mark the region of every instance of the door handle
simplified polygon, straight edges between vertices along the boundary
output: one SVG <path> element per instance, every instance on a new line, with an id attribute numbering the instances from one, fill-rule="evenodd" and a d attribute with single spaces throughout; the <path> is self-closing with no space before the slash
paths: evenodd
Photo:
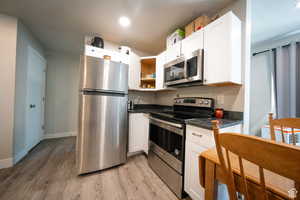
<path id="1" fill-rule="evenodd" d="M 34 104 L 30 104 L 29 108 L 30 107 L 31 108 L 35 108 L 37 106 Z"/>

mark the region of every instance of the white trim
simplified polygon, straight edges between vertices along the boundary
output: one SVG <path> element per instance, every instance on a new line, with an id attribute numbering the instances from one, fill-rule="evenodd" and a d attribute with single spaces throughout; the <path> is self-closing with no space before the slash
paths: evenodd
<path id="1" fill-rule="evenodd" d="M 246 9 L 245 11 L 246 13 L 245 28 L 244 33 L 245 31 L 245 35 L 244 42 L 245 40 L 244 47 L 244 63 L 242 63 L 242 66 L 244 66 L 244 101 L 243 128 L 243 132 L 246 134 L 252 134 L 254 133 L 250 133 L 250 114 L 251 106 L 253 106 L 251 103 L 250 99 L 251 83 L 251 32 L 252 28 L 251 23 L 252 23 L 251 12 L 252 4 L 250 0 L 248 0 L 244 3 L 246 3 Z"/>
<path id="2" fill-rule="evenodd" d="M 16 164 L 17 163 L 28 154 L 28 150 L 26 149 L 16 154 L 14 157 L 13 163 Z"/>
<path id="3" fill-rule="evenodd" d="M 47 139 L 58 138 L 66 137 L 75 136 L 78 134 L 75 132 L 63 132 L 59 133 L 48 133 L 44 135 L 43 139 Z"/>
<path id="4" fill-rule="evenodd" d="M 6 158 L 8 159 L 4 159 L 0 160 L 0 169 L 11 167 L 13 166 L 13 158 Z"/>

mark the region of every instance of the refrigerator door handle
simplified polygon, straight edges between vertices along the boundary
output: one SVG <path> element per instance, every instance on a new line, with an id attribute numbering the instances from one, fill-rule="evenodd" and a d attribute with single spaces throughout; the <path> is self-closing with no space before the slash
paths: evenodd
<path id="1" fill-rule="evenodd" d="M 80 91 L 84 94 L 82 95 L 100 95 L 115 96 L 123 96 L 127 95 L 126 93 L 119 91 L 115 91 L 103 90 L 89 89 L 85 89 Z"/>

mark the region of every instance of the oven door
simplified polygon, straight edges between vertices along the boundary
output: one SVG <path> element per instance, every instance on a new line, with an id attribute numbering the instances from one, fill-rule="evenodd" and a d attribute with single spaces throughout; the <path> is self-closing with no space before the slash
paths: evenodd
<path id="1" fill-rule="evenodd" d="M 184 149 L 184 130 L 183 125 L 162 120 L 154 118 L 150 118 L 150 125 L 149 129 L 150 135 L 149 134 L 150 142 L 150 150 L 158 156 L 170 166 L 179 173 L 182 174 L 182 168 Z"/>
<path id="2" fill-rule="evenodd" d="M 187 56 L 186 63 L 186 78 L 189 82 L 196 81 L 203 81 L 203 49 L 198 49 Z"/>
<path id="3" fill-rule="evenodd" d="M 185 61 L 183 58 L 179 58 L 175 60 L 164 65 L 164 82 L 166 86 L 168 86 L 183 83 L 187 81 L 185 77 L 186 77 Z"/>

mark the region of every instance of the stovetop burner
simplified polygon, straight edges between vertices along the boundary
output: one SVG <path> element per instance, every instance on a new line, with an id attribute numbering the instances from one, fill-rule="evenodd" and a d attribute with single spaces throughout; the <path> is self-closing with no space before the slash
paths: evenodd
<path id="1" fill-rule="evenodd" d="M 211 118 L 213 114 L 213 112 L 214 100 L 209 98 L 193 97 L 190 97 L 186 98 L 176 98 L 174 101 L 173 111 L 155 112 L 151 113 L 152 116 L 158 118 L 174 122 L 184 123 L 187 120 L 197 118 Z"/>
<path id="2" fill-rule="evenodd" d="M 157 114 L 178 119 L 183 120 L 195 118 L 202 118 L 211 117 L 211 115 L 205 112 L 206 113 L 200 113 L 202 112 L 196 113 L 183 112 L 175 111 L 166 111 L 164 112 L 159 112 L 155 114 Z"/>
<path id="3" fill-rule="evenodd" d="M 202 112 L 194 113 L 183 112 L 173 111 L 167 111 L 165 112 L 153 112 L 151 113 L 153 117 L 155 117 L 170 121 L 183 123 L 187 120 L 193 119 L 196 118 L 208 118 L 212 117 L 212 113 L 210 112 L 205 112 L 207 111 L 200 113 Z"/>

